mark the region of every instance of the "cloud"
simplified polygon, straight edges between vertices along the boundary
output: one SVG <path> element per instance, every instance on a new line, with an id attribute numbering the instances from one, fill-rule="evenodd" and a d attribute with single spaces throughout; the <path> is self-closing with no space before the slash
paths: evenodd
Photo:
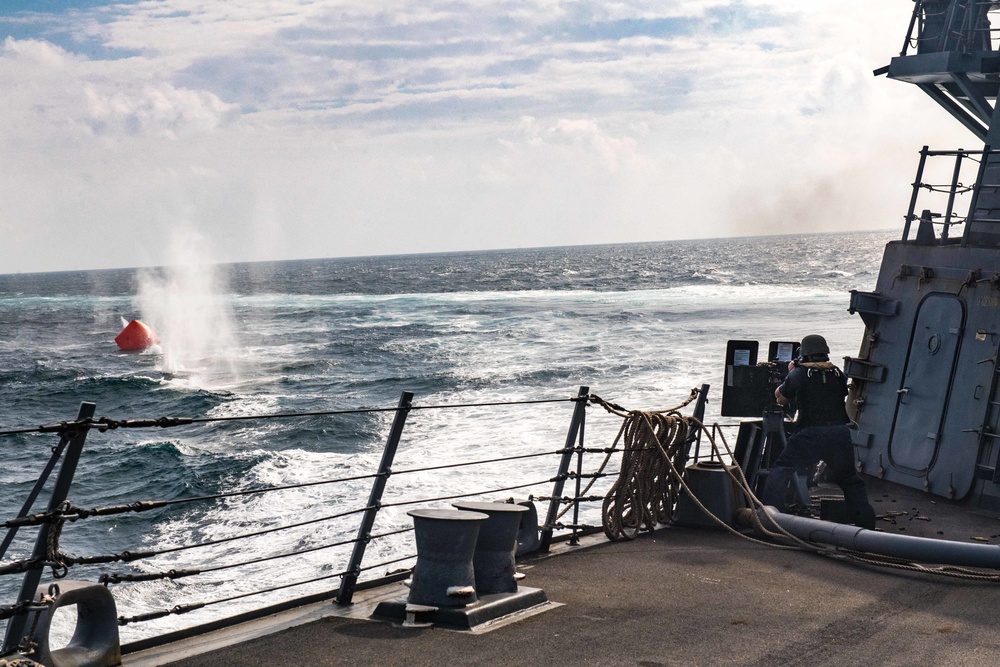
<path id="1" fill-rule="evenodd" d="M 639 169 L 652 167 L 651 161 L 640 153 L 636 139 L 629 136 L 612 136 L 603 130 L 594 119 L 570 119 L 562 118 L 547 126 L 542 126 L 534 117 L 526 116 L 521 119 L 518 128 L 522 137 L 520 145 L 507 141 L 503 142 L 510 150 L 528 149 L 536 152 L 543 149 L 563 148 L 568 149 L 573 154 L 573 158 L 566 161 L 577 168 L 581 167 L 580 158 L 596 158 L 608 172 L 615 172 L 632 166 Z M 490 173 L 497 174 L 498 169 L 489 169 Z"/>
<path id="2" fill-rule="evenodd" d="M 736 76 L 744 57 L 732 61 L 733 50 L 759 50 L 764 39 L 798 19 L 792 11 L 738 0 L 667 3 L 640 1 L 630 3 L 527 1 L 429 3 L 419 7 L 408 2 L 370 3 L 352 0 L 337 3 L 281 1 L 235 6 L 198 0 L 171 0 L 106 7 L 73 13 L 73 20 L 46 17 L 44 34 L 72 35 L 80 46 L 100 38 L 104 47 L 119 53 L 141 53 L 143 57 L 128 59 L 139 68 L 119 69 L 136 89 L 173 87 L 239 107 L 245 113 L 302 112 L 282 115 L 287 122 L 347 125 L 383 123 L 389 131 L 411 131 L 426 122 L 461 123 L 486 116 L 513 119 L 523 115 L 548 118 L 627 111 L 671 112 L 689 107 L 698 88 L 709 86 L 739 95 L 751 82 Z M 97 68 L 104 61 L 82 46 L 79 51 Z M 60 40 L 65 51 L 72 52 L 73 37 Z M 125 102 L 126 107 L 141 108 L 142 102 Z"/>
<path id="3" fill-rule="evenodd" d="M 31 66 L 39 66 L 45 68 L 59 68 L 65 66 L 69 57 L 66 51 L 45 41 L 29 39 L 18 41 L 8 36 L 4 40 L 0 56 L 10 61 Z"/>
<path id="4" fill-rule="evenodd" d="M 184 89 L 148 75 L 149 63 L 137 58 L 106 67 L 47 42 L 35 40 L 15 40 L 7 36 L 0 50 L 0 77 L 23 83 L 9 87 L 4 105 L 8 124 L 21 128 L 18 137 L 1 137 L 27 143 L 40 130 L 46 130 L 49 137 L 57 136 L 61 139 L 79 130 L 104 138 L 141 135 L 164 138 L 209 132 L 234 119 L 236 110 L 209 92 Z M 39 137 L 44 145 L 50 143 L 43 137 Z"/>
<path id="5" fill-rule="evenodd" d="M 440 104 L 441 96 L 503 98 L 499 111 L 509 116 L 578 113 L 582 104 L 618 109 L 627 95 L 633 108 L 677 108 L 676 90 L 690 84 L 691 74 L 665 71 L 661 57 L 676 51 L 712 51 L 704 41 L 774 29 L 787 23 L 790 15 L 739 1 L 669 4 L 646 2 L 625 3 L 528 1 L 431 3 L 422 7 L 403 2 L 371 4 L 356 0 L 338 3 L 274 2 L 235 7 L 192 0 L 173 0 L 110 8 L 84 16 L 79 33 L 104 36 L 104 45 L 121 53 L 141 53 L 160 64 L 162 74 L 176 87 L 208 92 L 249 112 L 292 108 L 334 112 L 340 123 L 381 121 L 405 125 L 430 118 L 457 121 L 470 115 L 461 105 Z M 502 93 L 517 89 L 517 97 Z"/>
<path id="6" fill-rule="evenodd" d="M 86 1 L 67 9 L 0 13 L 8 37 L 0 50 L 0 116 L 0 232 L 0 271 L 63 268 L 67 256 L 84 267 L 160 262 L 173 224 L 191 224 L 220 249 L 219 261 L 666 239 L 782 231 L 883 228 L 898 221 L 919 145 L 974 145 L 968 134 L 914 88 L 870 76 L 898 50 L 911 8 L 904 4 L 865 0 L 805 4 L 800 0 L 575 0 L 322 1 L 284 0 L 244 3 L 168 0 L 108 4 Z M 109 250 L 80 258 L 74 234 L 83 227 Z"/>
<path id="7" fill-rule="evenodd" d="M 160 83 L 129 92 L 99 90 L 94 84 L 87 84 L 84 89 L 87 105 L 87 113 L 80 118 L 97 136 L 142 135 L 174 139 L 184 135 L 209 132 L 236 116 L 235 110 L 209 92 L 178 89 L 167 83 Z"/>

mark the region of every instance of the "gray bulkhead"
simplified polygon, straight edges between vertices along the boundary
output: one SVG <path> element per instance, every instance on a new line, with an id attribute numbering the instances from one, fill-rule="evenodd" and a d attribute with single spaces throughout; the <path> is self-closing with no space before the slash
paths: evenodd
<path id="1" fill-rule="evenodd" d="M 854 436 L 861 472 L 1000 514 L 1000 403 L 997 356 L 1000 345 L 1000 149 L 1000 30 L 1000 1 L 914 0 L 912 17 L 900 54 L 874 73 L 917 86 L 983 143 L 983 150 L 933 151 L 923 147 L 902 238 L 887 245 L 875 291 L 852 293 L 850 310 L 861 315 L 867 328 L 858 357 L 845 359 L 845 370 L 851 379 L 849 411 L 857 426 Z M 950 178 L 929 163 L 943 159 L 953 160 Z M 917 206 L 918 198 L 930 196 L 930 206 Z M 915 239 L 910 239 L 911 224 L 920 222 Z M 975 168 L 974 182 L 965 169 Z"/>
<path id="2" fill-rule="evenodd" d="M 1000 280 L 1000 255 L 995 248 L 962 247 L 956 244 L 923 246 L 901 241 L 887 244 L 875 293 L 852 292 L 851 310 L 861 316 L 867 326 L 859 357 L 845 359 L 845 370 L 852 379 L 849 407 L 858 429 L 854 433 L 861 472 L 948 498 L 959 499 L 992 511 L 1000 510 L 1000 486 L 996 474 L 1000 409 L 997 382 L 997 352 L 1000 345 Z"/>

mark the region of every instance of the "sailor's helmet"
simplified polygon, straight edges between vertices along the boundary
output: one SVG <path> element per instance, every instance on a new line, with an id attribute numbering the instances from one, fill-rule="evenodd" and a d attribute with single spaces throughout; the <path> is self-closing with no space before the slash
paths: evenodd
<path id="1" fill-rule="evenodd" d="M 806 336 L 801 340 L 799 354 L 802 358 L 808 358 L 814 355 L 829 354 L 829 347 L 824 337 L 816 334 L 812 334 Z"/>

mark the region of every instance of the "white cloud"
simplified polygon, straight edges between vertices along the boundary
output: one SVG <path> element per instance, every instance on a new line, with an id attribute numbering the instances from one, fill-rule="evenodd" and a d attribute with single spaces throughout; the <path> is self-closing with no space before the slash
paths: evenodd
<path id="1" fill-rule="evenodd" d="M 68 57 L 66 52 L 62 49 L 44 41 L 29 39 L 18 41 L 8 36 L 4 40 L 0 56 L 6 60 L 31 67 L 40 67 L 44 69 L 58 69 L 64 67 L 67 63 Z"/>
<path id="2" fill-rule="evenodd" d="M 103 136 L 128 135 L 143 135 L 173 139 L 183 135 L 210 132 L 235 115 L 234 107 L 221 102 L 215 95 L 207 92 L 178 89 L 167 83 L 147 85 L 136 91 L 101 91 L 93 84 L 85 84 L 86 114 L 79 119 L 91 128 L 95 135 Z"/>
<path id="3" fill-rule="evenodd" d="M 514 1 L 413 2 L 161 0 L 21 17 L 0 51 L 0 150 L 0 272 L 161 261 L 171 225 L 190 222 L 229 260 L 640 240 L 782 231 L 884 228 L 898 221 L 920 144 L 974 146 L 968 134 L 912 87 L 870 76 L 899 49 L 912 4 L 863 0 Z M 79 229 L 103 243 L 109 252 L 80 257 L 74 251 Z"/>
<path id="4" fill-rule="evenodd" d="M 602 171 L 615 172 L 628 168 L 647 169 L 653 166 L 650 160 L 640 153 L 638 141 L 630 136 L 612 136 L 601 128 L 596 120 L 590 119 L 571 119 L 561 118 L 545 126 L 532 117 L 526 115 L 518 122 L 519 141 L 501 140 L 501 144 L 509 149 L 502 159 L 509 165 L 509 152 L 519 152 L 528 157 L 525 150 L 537 153 L 542 150 L 564 149 L 560 158 L 577 169 L 585 168 L 581 161 L 585 162 L 594 159 L 603 167 Z M 497 166 L 485 165 L 486 173 L 497 174 L 501 171 Z M 522 172 L 522 166 L 516 169 Z"/>
<path id="5" fill-rule="evenodd" d="M 0 52 L 0 79 L 9 83 L 3 105 L 8 131 L 0 135 L 0 139 L 22 143 L 37 141 L 40 149 L 48 150 L 52 143 L 61 143 L 78 131 L 103 137 L 147 135 L 162 138 L 209 132 L 235 117 L 235 107 L 225 104 L 210 92 L 179 88 L 153 74 L 156 67 L 140 57 L 103 64 L 72 54 L 57 46 L 37 40 L 17 40 L 7 37 Z"/>

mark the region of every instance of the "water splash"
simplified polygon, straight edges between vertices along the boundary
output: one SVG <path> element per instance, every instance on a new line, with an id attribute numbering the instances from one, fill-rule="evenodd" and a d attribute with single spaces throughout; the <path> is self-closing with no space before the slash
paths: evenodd
<path id="1" fill-rule="evenodd" d="M 238 380 L 241 349 L 237 338 L 234 315 L 226 294 L 228 288 L 225 277 L 211 260 L 206 239 L 192 229 L 173 232 L 168 246 L 166 267 L 140 270 L 137 275 L 138 287 L 135 304 L 141 315 L 141 319 L 150 325 L 161 340 L 162 371 L 178 376 L 199 387 L 227 385 Z"/>

